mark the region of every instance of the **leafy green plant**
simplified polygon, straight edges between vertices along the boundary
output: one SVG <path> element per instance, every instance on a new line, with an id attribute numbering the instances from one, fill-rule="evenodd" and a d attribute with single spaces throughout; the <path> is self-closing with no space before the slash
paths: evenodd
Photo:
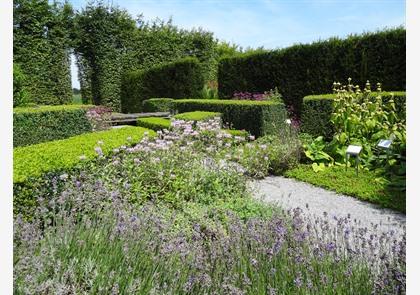
<path id="1" fill-rule="evenodd" d="M 212 87 L 208 84 L 205 84 L 201 92 L 200 97 L 202 99 L 218 99 L 217 85 L 216 87 Z"/>
<path id="2" fill-rule="evenodd" d="M 334 164 L 334 159 L 325 151 L 326 147 L 326 145 L 324 141 L 322 136 L 315 138 L 311 143 L 307 144 L 304 144 L 303 146 L 306 157 L 313 161 L 312 166 L 312 167 L 316 172 L 321 171 L 327 166 L 325 165 L 329 166 Z"/>
<path id="3" fill-rule="evenodd" d="M 379 167 L 377 153 L 375 153 L 376 145 L 380 139 L 385 139 L 394 138 L 393 147 L 401 145 L 405 145 L 405 117 L 398 113 L 392 95 L 390 100 L 386 103 L 383 102 L 381 94 L 381 84 L 377 83 L 378 93 L 376 96 L 371 95 L 371 89 L 369 81 L 366 84 L 364 91 L 362 92 L 357 84 L 355 87 L 348 78 L 348 85 L 343 86 L 339 83 L 334 83 L 334 90 L 337 94 L 337 98 L 333 102 L 333 113 L 331 119 L 333 125 L 335 129 L 335 134 L 330 145 L 331 151 L 335 153 L 333 156 L 337 161 L 343 163 L 345 158 L 345 148 L 350 144 L 357 144 L 363 147 L 360 157 L 363 165 L 369 168 L 375 168 Z M 391 157 L 388 162 L 389 166 L 395 164 L 397 161 Z"/>

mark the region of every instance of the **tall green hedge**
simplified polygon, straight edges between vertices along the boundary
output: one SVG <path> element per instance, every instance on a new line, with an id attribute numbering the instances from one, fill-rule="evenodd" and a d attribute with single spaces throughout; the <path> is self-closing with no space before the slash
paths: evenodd
<path id="1" fill-rule="evenodd" d="M 86 116 L 86 110 L 91 106 L 83 106 L 70 105 L 66 106 L 50 106 L 13 108 L 13 143 L 14 147 L 30 145 L 65 138 L 92 131 L 92 127 Z"/>
<path id="2" fill-rule="evenodd" d="M 322 136 L 328 139 L 332 138 L 334 132 L 334 128 L 330 120 L 333 109 L 332 102 L 335 98 L 335 94 L 323 94 L 319 95 L 312 95 L 304 97 L 301 118 L 301 131 L 316 136 Z M 384 104 L 392 97 L 391 93 L 394 95 L 394 99 L 397 112 L 402 118 L 406 116 L 406 92 L 381 92 L 381 94 Z M 372 92 L 371 95 L 377 95 L 377 92 Z"/>
<path id="3" fill-rule="evenodd" d="M 364 85 L 367 79 L 374 83 L 381 82 L 384 89 L 405 90 L 406 76 L 406 31 L 404 27 L 359 35 L 352 35 L 345 39 L 334 38 L 324 41 L 315 42 L 311 44 L 297 45 L 283 49 L 222 59 L 219 64 L 218 72 L 219 98 L 230 98 L 235 91 L 261 92 L 278 87 L 286 104 L 294 106 L 297 112 L 301 111 L 302 98 L 310 94 L 327 93 L 331 92 L 331 86 L 334 81 L 346 81 L 349 76 L 353 79 L 353 84 Z"/>
<path id="4" fill-rule="evenodd" d="M 73 11 L 69 3 L 61 4 L 55 1 L 51 3 L 47 0 L 13 0 L 13 62 L 19 64 L 23 73 L 26 77 L 22 84 L 27 92 L 26 99 L 30 102 L 38 104 L 63 104 L 70 103 L 72 99 L 70 63 L 70 57 L 69 57 L 71 46 L 70 34 Z"/>
<path id="5" fill-rule="evenodd" d="M 121 85 L 122 75 L 127 72 L 137 70 L 145 70 L 166 63 L 190 56 L 196 57 L 206 66 L 203 67 L 206 80 L 216 80 L 217 72 L 216 47 L 216 41 L 212 33 L 200 29 L 186 30 L 177 28 L 170 21 L 166 22 L 157 20 L 149 22 L 144 21 L 141 16 L 135 19 L 125 10 L 103 1 L 89 2 L 81 11 L 76 14 L 74 24 L 74 50 L 76 55 L 83 101 L 112 107 L 116 111 L 121 111 Z"/>
<path id="6" fill-rule="evenodd" d="M 252 135 L 259 136 L 279 133 L 280 128 L 284 128 L 284 124 L 287 114 L 283 103 L 267 101 L 227 100 L 221 100 L 211 99 L 207 100 L 201 99 L 183 99 L 181 100 L 175 100 L 175 107 L 177 111 L 181 113 L 195 111 L 203 111 L 218 112 L 222 114 L 223 123 L 230 125 L 228 129 L 248 130 Z"/>
<path id="7" fill-rule="evenodd" d="M 123 112 L 130 113 L 139 112 L 143 111 L 143 101 L 153 97 L 170 97 L 176 99 L 198 97 L 204 85 L 205 81 L 202 67 L 197 58 L 186 58 L 170 63 L 160 65 L 144 71 L 137 71 L 126 73 L 123 78 L 122 85 L 122 98 L 121 103 Z"/>

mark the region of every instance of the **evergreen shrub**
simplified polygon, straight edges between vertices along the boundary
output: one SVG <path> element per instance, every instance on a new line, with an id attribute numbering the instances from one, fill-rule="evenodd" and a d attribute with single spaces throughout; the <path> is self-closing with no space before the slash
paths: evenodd
<path id="1" fill-rule="evenodd" d="M 183 99 L 181 100 L 175 100 L 175 108 L 179 113 L 197 111 L 202 111 L 217 112 L 222 114 L 223 123 L 229 126 L 229 129 L 245 130 L 258 137 L 263 135 L 278 134 L 281 127 L 284 128 L 284 123 L 287 117 L 287 113 L 284 104 L 280 102 L 268 101 L 233 100 L 225 100 L 211 99 L 207 100 L 199 99 Z"/>
<path id="2" fill-rule="evenodd" d="M 183 59 L 170 63 L 164 64 L 142 71 L 135 71 L 126 73 L 123 78 L 122 83 L 122 111 L 126 113 L 144 112 L 143 102 L 148 99 L 155 97 L 169 97 L 174 99 L 199 97 L 205 82 L 203 71 L 198 59 L 192 57 Z"/>
<path id="3" fill-rule="evenodd" d="M 30 145 L 54 140 L 67 138 L 73 136 L 92 131 L 92 127 L 90 122 L 86 115 L 87 110 L 94 106 L 84 105 L 64 105 L 60 106 L 48 106 L 26 107 L 18 107 L 13 109 L 13 143 L 14 147 Z"/>
<path id="4" fill-rule="evenodd" d="M 383 89 L 405 90 L 406 76 L 406 31 L 403 27 L 359 35 L 352 35 L 345 39 L 333 38 L 308 44 L 301 44 L 282 49 L 250 54 L 241 55 L 220 59 L 218 70 L 218 92 L 220 98 L 231 98 L 235 92 L 261 93 L 269 89 L 279 88 L 287 105 L 293 107 L 296 113 L 300 114 L 303 98 L 308 95 L 331 92 L 331 86 L 334 81 L 345 81 L 349 77 L 353 78 L 355 84 L 364 85 L 367 79 L 374 83 L 381 82 Z"/>

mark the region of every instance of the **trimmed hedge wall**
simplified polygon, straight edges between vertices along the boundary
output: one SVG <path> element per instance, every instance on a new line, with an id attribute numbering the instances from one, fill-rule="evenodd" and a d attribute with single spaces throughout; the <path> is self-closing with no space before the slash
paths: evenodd
<path id="1" fill-rule="evenodd" d="M 284 106 L 281 102 L 261 101 L 233 100 L 221 100 L 211 99 L 207 100 L 203 99 L 184 99 L 182 100 L 175 100 L 175 106 L 176 110 L 181 113 L 195 111 L 203 111 L 218 112 L 222 114 L 222 119 L 225 124 L 231 125 L 229 129 L 248 130 L 252 135 L 259 136 L 273 134 L 278 134 L 279 130 L 283 127 L 287 114 Z"/>
<path id="2" fill-rule="evenodd" d="M 301 131 L 316 136 L 323 136 L 327 139 L 331 139 L 334 133 L 334 128 L 330 120 L 333 109 L 332 106 L 332 102 L 335 97 L 335 94 L 322 94 L 320 95 L 312 95 L 304 97 L 301 118 Z M 391 93 L 393 93 L 397 112 L 400 116 L 405 117 L 406 115 L 406 92 L 381 92 L 383 102 L 387 102 L 391 97 Z M 372 95 L 376 96 L 378 92 L 372 92 Z"/>
<path id="3" fill-rule="evenodd" d="M 169 112 L 173 111 L 174 107 L 173 100 L 175 99 L 169 98 L 153 98 L 143 101 L 143 111 L 146 112 Z"/>
<path id="4" fill-rule="evenodd" d="M 80 135 L 65 139 L 42 143 L 24 147 L 19 147 L 14 149 L 13 154 L 14 159 L 13 164 L 14 204 L 14 213 L 23 213 L 26 217 L 31 215 L 30 210 L 37 206 L 36 192 L 42 191 L 44 195 L 49 195 L 60 180 L 59 175 L 63 173 L 68 173 L 78 169 L 84 161 L 95 159 L 98 156 L 94 148 L 100 146 L 104 155 L 110 154 L 114 149 L 126 144 L 133 144 L 139 141 L 147 130 L 152 137 L 155 133 L 152 131 L 144 128 L 131 126 L 122 128 Z M 84 160 L 80 158 L 83 154 L 87 158 Z M 100 141 L 104 141 L 102 145 L 97 144 Z M 130 141 L 126 138 L 131 137 Z"/>
<path id="5" fill-rule="evenodd" d="M 123 76 L 122 83 L 122 96 L 121 100 L 122 106 L 122 111 L 125 113 L 143 112 L 143 101 L 155 97 L 170 97 L 175 99 L 186 98 L 199 97 L 205 82 L 203 69 L 197 58 L 184 58 L 175 62 L 169 63 L 154 67 L 144 71 L 136 71 L 127 73 Z"/>
<path id="6" fill-rule="evenodd" d="M 93 106 L 66 105 L 64 106 L 51 106 L 29 107 L 21 107 L 13 109 L 13 143 L 14 147 L 30 145 L 53 140 L 62 139 L 92 131 L 92 127 L 86 116 L 87 109 Z"/>
<path id="7" fill-rule="evenodd" d="M 330 92 L 334 81 L 345 82 L 349 76 L 353 79 L 353 84 L 364 85 L 367 79 L 373 84 L 381 81 L 383 89 L 392 89 L 405 90 L 406 78 L 406 30 L 402 28 L 393 29 L 359 35 L 352 35 L 345 39 L 334 38 L 309 44 L 293 46 L 283 49 L 222 59 L 219 64 L 218 71 L 218 90 L 220 98 L 230 98 L 235 91 L 261 93 L 277 86 L 286 104 L 294 107 L 296 111 L 300 114 L 302 103 L 302 98 L 310 94 L 325 93 Z"/>

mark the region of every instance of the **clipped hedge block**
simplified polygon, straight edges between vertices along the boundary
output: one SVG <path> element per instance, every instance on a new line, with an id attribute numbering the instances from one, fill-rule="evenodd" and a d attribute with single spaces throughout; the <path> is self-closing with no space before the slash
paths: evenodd
<path id="1" fill-rule="evenodd" d="M 234 100 L 198 99 L 184 99 L 182 100 L 176 100 L 175 103 L 176 110 L 181 113 L 195 111 L 203 111 L 218 112 L 222 114 L 222 119 L 223 123 L 228 125 L 230 129 L 246 130 L 253 135 L 258 136 L 273 134 L 278 134 L 280 129 L 284 127 L 284 122 L 287 117 L 287 113 L 285 109 L 284 104 L 279 102 L 265 101 Z"/>
<path id="2" fill-rule="evenodd" d="M 95 148 L 99 147 L 105 156 L 110 154 L 114 149 L 124 145 L 131 145 L 137 143 L 143 137 L 145 132 L 149 132 L 149 136 L 155 136 L 154 131 L 139 127 L 130 126 L 122 128 L 79 135 L 70 138 L 48 142 L 38 144 L 24 147 L 18 147 L 14 149 L 13 154 L 14 159 L 13 164 L 14 214 L 21 213 L 27 217 L 31 215 L 31 211 L 37 204 L 36 195 L 41 191 L 43 196 L 51 196 L 52 191 L 60 180 L 58 176 L 73 172 L 83 167 L 83 164 L 98 157 Z"/>
<path id="3" fill-rule="evenodd" d="M 282 49 L 250 54 L 245 54 L 223 59 L 219 62 L 218 73 L 218 92 L 220 98 L 231 98 L 234 92 L 244 92 L 261 93 L 270 89 L 278 88 L 286 104 L 293 107 L 299 114 L 302 106 L 302 98 L 311 94 L 330 92 L 334 81 L 347 81 L 348 76 L 353 79 L 353 84 L 364 85 L 367 79 L 374 83 L 381 82 L 383 89 L 395 89 L 404 90 L 406 82 L 406 30 L 402 28 L 393 29 L 358 35 L 352 35 L 344 39 L 334 38 L 309 44 L 300 44 Z"/>
<path id="4" fill-rule="evenodd" d="M 92 127 L 86 115 L 86 111 L 93 106 L 67 105 L 59 106 L 18 107 L 13 109 L 13 143 L 14 147 L 23 146 L 40 143 L 53 140 L 62 139 L 92 131 Z"/>
<path id="5" fill-rule="evenodd" d="M 217 112 L 199 111 L 195 111 L 191 112 L 181 113 L 174 116 L 175 119 L 187 121 L 203 121 L 215 118 L 216 117 L 221 117 L 221 113 Z"/>
<path id="6" fill-rule="evenodd" d="M 171 121 L 168 119 L 156 117 L 149 117 L 145 118 L 139 118 L 137 121 L 137 126 L 139 126 L 153 130 L 157 131 L 160 130 L 167 129 L 169 130 L 171 126 Z"/>
<path id="7" fill-rule="evenodd" d="M 164 64 L 142 71 L 135 71 L 126 73 L 123 77 L 122 82 L 122 98 L 121 96 L 122 110 L 125 113 L 132 113 L 144 111 L 143 104 L 144 101 L 154 97 L 168 97 L 176 99 L 199 97 L 202 89 L 205 83 L 204 73 L 201 65 L 197 58 L 183 58 L 171 63 Z"/>
<path id="8" fill-rule="evenodd" d="M 174 108 L 173 99 L 171 98 L 153 98 L 143 101 L 143 111 L 146 112 L 172 112 Z"/>
<path id="9" fill-rule="evenodd" d="M 335 94 L 322 94 L 320 95 L 312 95 L 304 97 L 301 118 L 301 131 L 313 135 L 314 137 L 321 136 L 327 139 L 331 139 L 334 133 L 334 128 L 330 120 L 333 109 L 332 103 L 335 97 Z M 387 92 L 381 92 L 382 99 L 385 103 L 390 100 L 393 93 L 396 109 L 398 115 L 405 118 L 406 114 L 406 93 L 399 91 L 393 92 L 389 91 Z M 377 96 L 379 92 L 372 92 L 371 96 Z"/>

